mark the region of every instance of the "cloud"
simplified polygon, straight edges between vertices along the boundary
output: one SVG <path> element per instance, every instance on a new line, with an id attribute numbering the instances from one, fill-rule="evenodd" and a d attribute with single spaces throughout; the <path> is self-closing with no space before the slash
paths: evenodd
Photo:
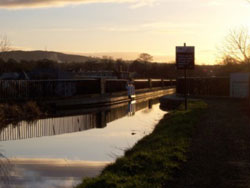
<path id="1" fill-rule="evenodd" d="M 134 4 L 130 6 L 130 8 L 134 9 L 146 6 L 153 6 L 159 1 L 155 0 L 141 0 L 134 3 Z"/>
<path id="2" fill-rule="evenodd" d="M 141 31 L 141 30 L 140 26 L 136 25 L 138 26 L 133 25 L 131 26 L 108 26 L 97 28 L 98 29 L 102 31 L 111 32 L 137 32 Z"/>
<path id="3" fill-rule="evenodd" d="M 109 32 L 134 32 L 153 31 L 165 31 L 163 32 L 170 31 L 175 31 L 179 30 L 181 31 L 189 29 L 189 30 L 193 28 L 196 29 L 199 27 L 203 27 L 205 25 L 201 23 L 194 23 L 196 22 L 190 23 L 183 22 L 181 23 L 163 22 L 146 22 L 148 23 L 134 25 L 118 26 L 105 26 L 97 28 L 96 29 Z"/>
<path id="4" fill-rule="evenodd" d="M 186 28 L 192 28 L 197 27 L 205 25 L 204 24 L 192 22 L 187 23 L 185 22 L 177 22 L 179 23 L 175 22 L 149 22 L 144 24 L 143 23 L 142 27 L 147 28 L 157 29 L 161 29 L 176 28 L 174 29 L 181 28 L 179 29 Z"/>
<path id="5" fill-rule="evenodd" d="M 208 2 L 204 5 L 209 6 L 213 6 L 211 7 L 216 6 L 222 6 L 226 4 L 226 3 L 228 3 L 223 0 L 209 0 L 211 1 L 206 1 Z"/>
<path id="6" fill-rule="evenodd" d="M 130 8 L 138 8 L 144 6 L 151 6 L 155 4 L 157 0 L 0 0 L 0 8 L 9 9 L 19 9 L 36 8 L 55 7 L 59 7 L 69 5 L 87 4 L 92 3 L 128 3 L 132 4 Z"/>

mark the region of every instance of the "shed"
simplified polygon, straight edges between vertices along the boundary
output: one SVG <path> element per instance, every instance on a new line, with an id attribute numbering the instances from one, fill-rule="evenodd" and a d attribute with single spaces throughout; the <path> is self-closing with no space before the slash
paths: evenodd
<path id="1" fill-rule="evenodd" d="M 230 78 L 230 96 L 236 98 L 246 98 L 250 96 L 250 73 L 231 73 Z"/>

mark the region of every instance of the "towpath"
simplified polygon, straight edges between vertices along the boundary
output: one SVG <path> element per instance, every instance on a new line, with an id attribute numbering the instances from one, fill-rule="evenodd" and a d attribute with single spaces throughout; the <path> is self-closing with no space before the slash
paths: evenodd
<path id="1" fill-rule="evenodd" d="M 208 104 L 208 110 L 201 118 L 194 135 L 189 156 L 189 160 L 185 166 L 183 171 L 177 181 L 166 187 L 177 188 L 231 188 L 245 188 L 250 187 L 250 113 L 249 108 L 247 108 L 246 102 L 237 100 L 220 99 L 212 100 L 211 99 L 206 101 Z"/>

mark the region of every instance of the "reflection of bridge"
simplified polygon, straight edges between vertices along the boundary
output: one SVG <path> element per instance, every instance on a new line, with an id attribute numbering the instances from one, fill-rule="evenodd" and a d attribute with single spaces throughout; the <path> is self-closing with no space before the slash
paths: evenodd
<path id="1" fill-rule="evenodd" d="M 68 133 L 86 130 L 89 129 L 96 127 L 96 121 L 95 117 L 90 114 L 90 115 L 73 116 L 69 117 L 62 117 L 56 118 L 42 119 L 35 122 L 31 123 L 30 124 L 24 121 L 23 121 L 17 124 L 19 125 L 13 126 L 15 125 L 10 125 L 6 128 L 3 129 L 0 134 L 0 139 L 1 141 L 12 140 L 24 139 L 29 138 L 45 136 L 50 136 L 59 134 Z"/>
<path id="2" fill-rule="evenodd" d="M 30 123 L 23 121 L 18 124 L 14 126 L 12 124 L 5 128 L 1 130 L 0 135 L 0 141 L 14 140 L 32 138 L 37 137 L 58 135 L 62 134 L 82 131 L 95 128 L 102 128 L 106 126 L 110 122 L 125 116 L 129 113 L 134 113 L 127 110 L 130 109 L 137 111 L 150 106 L 158 100 L 152 100 L 150 101 L 145 101 L 132 104 L 129 103 L 121 104 L 111 107 L 105 109 L 107 110 L 93 112 L 88 114 L 71 116 L 50 118 L 46 119 L 41 119 L 37 121 Z"/>

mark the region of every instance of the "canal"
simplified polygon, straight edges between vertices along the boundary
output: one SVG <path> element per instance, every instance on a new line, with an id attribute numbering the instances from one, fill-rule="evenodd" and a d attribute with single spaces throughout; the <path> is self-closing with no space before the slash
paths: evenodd
<path id="1" fill-rule="evenodd" d="M 159 103 L 158 99 L 151 99 L 149 100 L 133 101 L 128 103 L 116 104 L 117 105 L 95 108 L 83 109 L 84 113 L 73 114 L 69 112 L 63 117 L 58 116 L 27 123 L 24 121 L 14 125 L 10 124 L 0 132 L 0 153 L 3 155 L 0 162 L 5 163 L 5 167 L 7 171 L 4 175 L 9 177 L 5 181 L 1 181 L 11 187 L 72 187 L 80 182 L 83 177 L 92 177 L 98 175 L 103 168 L 108 164 L 115 161 L 115 159 L 123 155 L 125 150 L 132 147 L 139 140 L 152 132 L 155 126 L 166 113 L 159 108 Z M 0 176 L 4 176 L 2 172 Z"/>

